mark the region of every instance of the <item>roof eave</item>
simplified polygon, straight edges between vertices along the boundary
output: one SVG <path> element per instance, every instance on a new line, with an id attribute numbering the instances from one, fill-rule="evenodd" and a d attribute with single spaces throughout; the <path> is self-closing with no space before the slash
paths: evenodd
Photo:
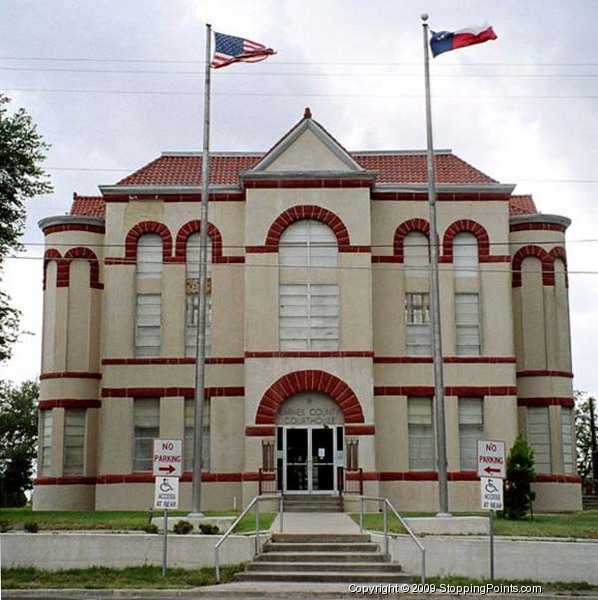
<path id="1" fill-rule="evenodd" d="M 127 195 L 131 196 L 140 195 L 171 195 L 175 194 L 184 195 L 202 194 L 202 185 L 106 185 L 102 185 L 98 187 L 104 196 L 117 195 Z M 209 185 L 209 193 L 214 194 L 223 193 L 242 193 L 241 187 L 234 185 Z"/>
<path id="2" fill-rule="evenodd" d="M 509 197 L 515 188 L 515 184 L 500 184 L 496 183 L 488 184 L 471 183 L 467 184 L 440 184 L 436 183 L 435 189 L 437 193 L 471 193 L 484 195 L 485 194 L 501 194 Z M 428 183 L 406 183 L 404 184 L 390 183 L 375 184 L 374 192 L 407 193 L 428 193 Z"/>

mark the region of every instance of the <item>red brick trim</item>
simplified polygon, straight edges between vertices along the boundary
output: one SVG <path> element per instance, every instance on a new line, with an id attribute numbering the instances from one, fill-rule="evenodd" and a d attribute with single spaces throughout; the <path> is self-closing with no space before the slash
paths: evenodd
<path id="1" fill-rule="evenodd" d="M 478 259 L 480 263 L 484 262 L 490 251 L 489 236 L 486 229 L 480 224 L 475 221 L 468 219 L 462 219 L 454 222 L 446 229 L 443 240 L 443 255 L 440 260 L 443 262 L 453 262 L 453 246 L 454 238 L 460 233 L 471 233 L 476 237 L 478 244 Z"/>
<path id="2" fill-rule="evenodd" d="M 573 378 L 574 374 L 570 371 L 558 370 L 523 370 L 515 372 L 517 377 L 556 377 Z"/>
<path id="3" fill-rule="evenodd" d="M 565 225 L 554 223 L 519 223 L 515 224 L 510 224 L 510 232 L 529 231 L 554 231 L 559 232 L 564 234 L 567 228 Z"/>
<path id="4" fill-rule="evenodd" d="M 162 357 L 154 357 L 152 358 L 108 358 L 102 359 L 101 364 L 110 366 L 117 365 L 153 365 L 157 364 L 180 365 L 195 365 L 195 357 L 174 357 L 170 358 Z M 205 364 L 244 364 L 244 358 L 242 357 L 206 357 Z"/>
<path id="5" fill-rule="evenodd" d="M 337 402 L 344 414 L 346 423 L 364 423 L 364 416 L 360 403 L 352 389 L 344 382 L 337 377 L 326 372 L 318 370 L 304 370 L 290 373 L 280 378 L 267 389 L 260 401 L 256 415 L 255 424 L 274 425 L 279 408 L 293 394 L 304 391 L 317 391 L 327 394 Z"/>
<path id="6" fill-rule="evenodd" d="M 412 218 L 400 224 L 395 231 L 393 242 L 393 262 L 404 262 L 404 240 L 409 233 L 415 232 L 419 232 L 424 234 L 428 240 L 428 255 L 429 253 L 429 223 L 425 219 L 417 218 Z M 379 261 L 382 262 L 391 262 L 389 261 Z"/>
<path id="7" fill-rule="evenodd" d="M 121 265 L 132 265 L 136 264 L 136 258 L 116 257 L 105 257 L 104 260 L 104 266 Z"/>
<path id="8" fill-rule="evenodd" d="M 223 192 L 218 191 L 209 193 L 209 202 L 245 202 L 245 196 L 243 192 Z M 201 193 L 195 194 L 167 194 L 161 195 L 160 199 L 166 203 L 195 203 L 199 204 L 201 201 Z M 108 203 L 128 203 L 130 200 L 130 195 L 126 194 L 112 194 L 103 196 L 104 201 Z M 155 194 L 140 194 L 136 195 L 136 200 L 155 200 Z"/>
<path id="9" fill-rule="evenodd" d="M 56 287 L 63 287 L 68 286 L 69 276 L 68 265 L 67 261 L 63 259 L 61 253 L 57 250 L 53 248 L 49 248 L 44 252 L 43 275 L 43 290 L 46 290 L 47 284 L 47 267 L 49 262 L 53 260 L 57 261 Z"/>
<path id="10" fill-rule="evenodd" d="M 223 256 L 223 247 L 222 236 L 218 228 L 212 223 L 208 223 L 208 234 L 212 247 L 212 263 L 241 263 L 245 262 L 245 256 Z M 174 260 L 177 262 L 186 262 L 186 246 L 188 238 L 191 234 L 200 232 L 201 220 L 194 220 L 188 222 L 179 229 L 176 237 L 175 252 L 175 256 Z"/>
<path id="11" fill-rule="evenodd" d="M 442 362 L 450 364 L 454 363 L 465 364 L 507 364 L 516 363 L 516 358 L 509 356 L 487 356 L 475 357 L 453 356 L 445 356 Z M 373 362 L 379 364 L 410 364 L 433 363 L 433 358 L 428 356 L 374 356 Z"/>
<path id="12" fill-rule="evenodd" d="M 277 253 L 280 240 L 282 234 L 288 226 L 297 221 L 307 219 L 317 220 L 329 226 L 335 234 L 340 252 L 342 247 L 351 246 L 348 231 L 342 220 L 337 215 L 330 211 L 319 206 L 309 205 L 298 205 L 288 209 L 280 214 L 271 225 L 267 234 L 265 244 L 266 247 L 274 248 Z"/>
<path id="13" fill-rule="evenodd" d="M 99 282 L 99 262 L 95 253 L 87 247 L 76 247 L 68 250 L 63 258 L 67 262 L 66 277 L 67 275 L 66 286 L 68 286 L 70 282 L 70 266 L 73 260 L 81 259 L 88 260 L 90 264 L 90 271 L 89 284 L 91 288 L 98 289 L 104 289 L 104 284 Z M 59 282 L 58 287 L 62 286 Z"/>
<path id="14" fill-rule="evenodd" d="M 336 179 L 289 179 L 267 180 L 249 180 L 250 175 L 246 175 L 243 180 L 243 185 L 245 189 L 270 189 L 321 188 L 347 189 L 348 188 L 371 188 L 374 180 L 368 179 L 344 179 L 340 178 Z"/>
<path id="15" fill-rule="evenodd" d="M 522 275 L 521 266 L 524 259 L 530 257 L 536 258 L 541 261 L 542 277 L 543 285 L 548 286 L 554 285 L 554 260 L 544 248 L 536 245 L 526 245 L 517 250 L 512 259 L 512 288 L 521 287 L 522 283 Z"/>
<path id="16" fill-rule="evenodd" d="M 38 404 L 38 410 L 47 410 L 55 408 L 101 408 L 101 400 L 81 399 L 61 399 L 59 400 L 40 400 Z"/>
<path id="17" fill-rule="evenodd" d="M 569 397 L 529 397 L 527 398 L 518 398 L 517 402 L 518 406 L 530 407 L 547 406 L 552 406 L 554 405 L 569 408 L 573 408 L 575 403 L 573 398 Z"/>
<path id="18" fill-rule="evenodd" d="M 101 394 L 103 398 L 156 398 L 178 396 L 182 396 L 186 398 L 194 397 L 195 391 L 193 387 L 132 387 L 130 388 L 102 388 Z M 244 396 L 246 390 L 241 386 L 230 386 L 228 387 L 206 387 L 204 393 L 204 397 Z"/>
<path id="19" fill-rule="evenodd" d="M 376 431 L 374 425 L 349 425 L 345 427 L 345 435 L 355 436 L 366 435 L 375 435 Z"/>
<path id="20" fill-rule="evenodd" d="M 314 358 L 337 357 L 373 357 L 374 355 L 373 351 L 346 350 L 348 351 L 249 351 L 245 352 L 245 358 L 284 358 L 291 357 Z"/>
<path id="21" fill-rule="evenodd" d="M 172 253 L 172 237 L 168 228 L 165 224 L 154 221 L 145 221 L 137 224 L 127 232 L 125 239 L 125 258 L 129 261 L 136 262 L 137 258 L 137 245 L 139 237 L 146 233 L 154 233 L 162 236 L 163 246 L 162 250 L 163 256 L 163 262 L 170 262 Z"/>
<path id="22" fill-rule="evenodd" d="M 79 223 L 72 223 L 70 224 L 61 224 L 49 226 L 42 230 L 45 236 L 56 233 L 67 231 L 80 231 L 92 233 L 103 234 L 105 233 L 105 226 L 94 225 Z"/>
<path id="23" fill-rule="evenodd" d="M 40 380 L 52 379 L 69 378 L 85 379 L 89 379 L 102 380 L 102 374 L 97 372 L 73 371 L 66 371 L 64 372 L 52 372 L 42 373 L 40 376 Z"/>
<path id="24" fill-rule="evenodd" d="M 550 249 L 549 255 L 553 260 L 553 275 L 556 285 L 556 274 L 554 268 L 555 261 L 560 259 L 563 262 L 565 275 L 565 285 L 568 289 L 569 285 L 568 276 L 568 268 L 566 252 L 565 248 L 562 246 L 557 246 Z"/>
<path id="25" fill-rule="evenodd" d="M 515 396 L 517 392 L 517 388 L 513 386 L 445 386 L 444 393 L 447 396 Z M 430 397 L 434 396 L 435 391 L 433 386 L 374 386 L 374 395 L 379 396 L 401 396 Z"/>
<path id="26" fill-rule="evenodd" d="M 581 476 L 570 474 L 537 474 L 535 481 L 535 483 L 569 483 L 578 484 L 582 482 Z"/>
<path id="27" fill-rule="evenodd" d="M 275 427 L 267 426 L 266 427 L 262 426 L 247 426 L 245 429 L 245 437 L 273 437 L 275 434 Z"/>
<path id="28" fill-rule="evenodd" d="M 80 476 L 64 476 L 62 477 L 39 477 L 33 480 L 34 486 L 53 485 L 96 485 L 96 477 Z"/>
<path id="29" fill-rule="evenodd" d="M 511 196 L 502 192 L 488 193 L 454 192 L 437 192 L 436 200 L 441 201 L 464 201 L 468 202 L 491 201 L 503 201 L 508 202 Z M 371 193 L 371 199 L 377 201 L 415 201 L 428 202 L 428 197 L 427 191 L 417 192 L 391 192 L 378 190 Z"/>

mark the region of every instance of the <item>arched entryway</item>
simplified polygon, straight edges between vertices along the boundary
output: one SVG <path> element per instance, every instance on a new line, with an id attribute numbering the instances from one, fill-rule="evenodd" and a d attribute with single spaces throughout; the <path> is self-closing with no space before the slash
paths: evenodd
<path id="1" fill-rule="evenodd" d="M 306 391 L 297 393 L 289 397 L 280 407 L 276 416 L 276 435 L 278 486 L 283 493 L 294 494 L 329 494 L 338 490 L 338 468 L 344 465 L 344 431 L 345 415 L 335 400 L 321 392 Z"/>

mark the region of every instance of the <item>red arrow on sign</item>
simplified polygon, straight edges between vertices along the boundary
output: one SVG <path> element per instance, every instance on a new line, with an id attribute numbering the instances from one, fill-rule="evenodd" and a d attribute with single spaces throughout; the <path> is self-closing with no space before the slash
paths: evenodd
<path id="1" fill-rule="evenodd" d="M 176 470 L 176 468 L 172 465 L 166 465 L 168 466 L 163 466 L 159 467 L 158 471 L 165 471 L 169 473 L 169 474 Z"/>
<path id="2" fill-rule="evenodd" d="M 499 468 L 493 468 L 489 466 L 485 468 L 484 471 L 490 474 L 491 473 L 497 473 L 501 472 L 501 469 Z"/>

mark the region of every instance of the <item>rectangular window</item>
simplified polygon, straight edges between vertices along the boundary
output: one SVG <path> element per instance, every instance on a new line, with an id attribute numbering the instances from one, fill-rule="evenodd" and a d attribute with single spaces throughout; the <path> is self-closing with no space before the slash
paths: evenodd
<path id="1" fill-rule="evenodd" d="M 64 454 L 64 467 L 63 471 L 65 475 L 84 475 L 84 469 L 85 428 L 86 409 L 69 408 L 65 410 Z"/>
<path id="2" fill-rule="evenodd" d="M 185 337 L 185 357 L 196 357 L 197 331 L 199 308 L 199 297 L 198 293 L 199 287 L 199 279 L 187 279 L 186 288 Z M 211 326 L 212 316 L 211 287 L 211 279 L 207 279 L 206 310 L 206 327 L 205 331 L 206 341 L 206 354 L 210 356 L 211 350 Z"/>
<path id="3" fill-rule="evenodd" d="M 40 463 L 40 475 L 45 476 L 49 476 L 51 473 L 51 451 L 52 441 L 53 419 L 52 409 L 40 411 L 41 428 L 40 437 L 40 455 L 39 459 Z"/>
<path id="4" fill-rule="evenodd" d="M 428 471 L 434 470 L 435 460 L 435 452 L 432 409 L 433 405 L 432 398 L 421 398 L 417 397 L 408 399 L 408 425 L 409 447 L 409 466 L 410 470 Z"/>
<path id="5" fill-rule="evenodd" d="M 187 472 L 193 471 L 194 436 L 195 422 L 195 403 L 194 399 L 185 399 L 184 432 L 184 470 Z M 202 471 L 210 471 L 211 463 L 210 449 L 211 441 L 211 398 L 205 398 L 203 407 L 202 446 Z"/>
<path id="6" fill-rule="evenodd" d="M 455 315 L 456 337 L 456 352 L 458 356 L 479 356 L 481 352 L 480 320 L 479 307 L 479 294 L 475 293 L 457 293 L 455 296 Z"/>
<path id="7" fill-rule="evenodd" d="M 151 357 L 160 355 L 161 341 L 161 294 L 137 294 L 136 305 L 135 348 L 135 357 Z"/>
<path id="8" fill-rule="evenodd" d="M 147 233 L 140 236 L 137 243 L 137 278 L 151 278 L 160 277 L 162 274 L 163 250 L 163 241 L 160 235 L 151 233 Z"/>
<path id="9" fill-rule="evenodd" d="M 562 436 L 564 472 L 568 474 L 572 474 L 576 473 L 576 469 L 573 442 L 572 415 L 572 408 L 562 407 L 561 410 Z"/>
<path id="10" fill-rule="evenodd" d="M 145 472 L 152 471 L 153 453 L 153 440 L 159 437 L 160 413 L 160 403 L 159 399 L 139 399 L 134 400 L 133 413 L 134 431 L 133 458 L 133 472 Z"/>
<path id="11" fill-rule="evenodd" d="M 462 471 L 473 471 L 477 470 L 477 441 L 484 438 L 483 411 L 483 398 L 459 398 L 459 428 L 460 450 L 460 467 Z"/>
<path id="12" fill-rule="evenodd" d="M 339 345 L 339 306 L 338 285 L 334 284 L 280 284 L 280 350 L 316 350 L 337 349 Z"/>
<path id="13" fill-rule="evenodd" d="M 541 473 L 551 473 L 550 425 L 549 424 L 549 414 L 548 407 L 528 407 L 528 440 L 534 451 L 534 464 L 536 472 Z"/>
<path id="14" fill-rule="evenodd" d="M 430 311 L 429 304 L 429 293 L 406 293 L 405 298 L 406 345 L 406 349 L 407 355 L 412 356 L 420 355 L 431 356 L 431 351 Z"/>

